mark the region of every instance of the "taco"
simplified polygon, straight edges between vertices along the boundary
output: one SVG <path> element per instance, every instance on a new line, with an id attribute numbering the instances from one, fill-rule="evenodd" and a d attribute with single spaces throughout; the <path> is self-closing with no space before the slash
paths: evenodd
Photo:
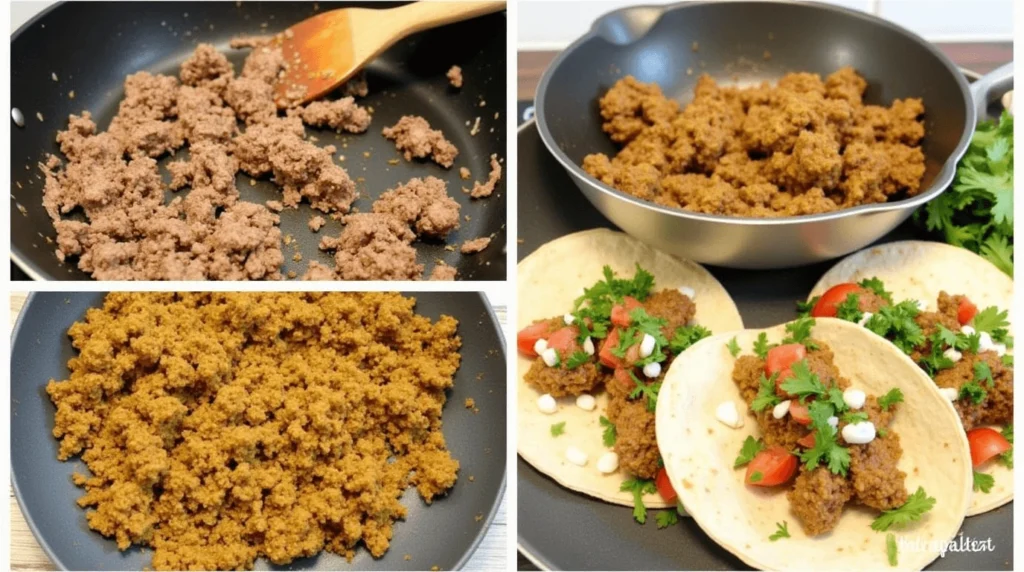
<path id="1" fill-rule="evenodd" d="M 935 242 L 905 241 L 873 247 L 851 255 L 829 270 L 815 287 L 802 310 L 813 317 L 833 316 L 860 324 L 892 342 L 924 370 L 956 408 L 970 445 L 974 464 L 974 492 L 968 516 L 987 512 L 1013 499 L 1013 342 L 1009 322 L 1013 280 L 980 256 L 961 248 Z"/>
<path id="2" fill-rule="evenodd" d="M 660 383 L 674 356 L 713 331 L 727 331 L 743 327 L 738 310 L 722 285 L 700 266 L 658 251 L 622 233 L 601 229 L 571 234 L 546 244 L 518 264 L 518 384 L 517 388 L 518 452 L 530 464 L 565 487 L 613 503 L 634 507 L 636 521 L 645 522 L 647 508 L 675 507 L 675 493 L 668 486 L 655 440 L 654 415 Z"/>
<path id="3" fill-rule="evenodd" d="M 718 334 L 696 343 L 675 359 L 663 383 L 657 409 L 657 440 L 669 476 L 688 512 L 711 538 L 751 566 L 766 569 L 878 569 L 892 567 L 920 569 L 936 558 L 959 530 L 970 498 L 971 462 L 966 437 L 957 426 L 955 410 L 908 357 L 865 329 L 837 319 L 804 319 L 767 329 Z M 741 426 L 731 422 L 730 412 L 739 414 Z M 915 542 L 915 549 L 899 550 L 904 542 Z"/>

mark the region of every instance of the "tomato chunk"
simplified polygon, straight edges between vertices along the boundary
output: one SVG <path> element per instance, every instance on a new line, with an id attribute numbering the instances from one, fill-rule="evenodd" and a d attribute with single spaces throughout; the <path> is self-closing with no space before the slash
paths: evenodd
<path id="1" fill-rule="evenodd" d="M 809 414 L 809 409 L 807 405 L 799 403 L 800 402 L 794 399 L 790 402 L 789 413 L 793 420 L 803 425 L 809 425 L 811 421 Z"/>
<path id="2" fill-rule="evenodd" d="M 996 430 L 986 427 L 980 427 L 968 431 L 967 435 L 973 466 L 980 466 L 994 457 L 1008 451 L 1012 446 L 1008 440 Z"/>
<path id="3" fill-rule="evenodd" d="M 971 322 L 977 313 L 977 306 L 966 297 L 962 297 L 959 302 L 957 315 L 958 321 L 961 325 L 965 325 Z"/>
<path id="4" fill-rule="evenodd" d="M 801 438 L 795 442 L 800 446 L 809 449 L 814 447 L 816 443 L 815 434 L 812 432 Z"/>
<path id="5" fill-rule="evenodd" d="M 788 369 L 795 363 L 805 358 L 807 354 L 806 346 L 798 343 L 792 343 L 774 347 L 767 352 L 765 367 L 765 374 L 769 376 L 777 372 L 781 372 Z"/>
<path id="6" fill-rule="evenodd" d="M 600 362 L 604 365 L 610 368 L 617 368 L 622 367 L 626 364 L 623 359 L 616 356 L 612 353 L 612 349 L 616 348 L 619 344 L 620 334 L 618 328 L 613 328 L 609 333 L 602 344 L 599 353 Z"/>
<path id="7" fill-rule="evenodd" d="M 784 446 L 774 446 L 758 452 L 746 468 L 745 483 L 749 485 L 766 487 L 779 485 L 788 482 L 796 472 L 798 464 L 797 457 L 789 452 Z"/>
<path id="8" fill-rule="evenodd" d="M 632 378 L 628 369 L 624 368 L 616 368 L 614 372 L 614 379 L 619 382 L 625 387 L 631 389 L 636 385 Z"/>
<path id="9" fill-rule="evenodd" d="M 538 340 L 547 336 L 551 329 L 550 324 L 550 320 L 546 320 L 536 322 L 522 329 L 517 335 L 517 349 L 527 357 L 537 357 L 538 354 L 534 351 L 534 346 Z"/>
<path id="10" fill-rule="evenodd" d="M 627 327 L 631 324 L 630 312 L 636 308 L 642 306 L 641 302 L 634 298 L 629 296 L 625 296 L 622 303 L 613 306 L 610 316 L 611 321 L 614 325 L 622 327 Z"/>
<path id="11" fill-rule="evenodd" d="M 678 496 L 671 483 L 668 475 L 666 469 L 663 467 L 658 470 L 656 475 L 655 482 L 658 491 L 663 500 L 669 503 L 674 503 L 678 497 Z"/>
<path id="12" fill-rule="evenodd" d="M 782 383 L 790 378 L 795 377 L 791 369 L 787 367 L 779 373 L 775 380 L 775 384 L 776 394 L 784 399 L 789 399 L 793 396 L 782 388 Z"/>
<path id="13" fill-rule="evenodd" d="M 548 347 L 556 350 L 562 359 L 568 358 L 578 347 L 576 340 L 579 334 L 579 330 L 574 326 L 568 326 L 559 329 L 549 335 L 547 341 Z"/>
<path id="14" fill-rule="evenodd" d="M 849 294 L 862 292 L 864 290 L 860 286 L 854 283 L 843 283 L 832 287 L 821 296 L 811 311 L 811 317 L 836 317 L 837 313 L 837 305 L 843 302 L 848 298 Z"/>

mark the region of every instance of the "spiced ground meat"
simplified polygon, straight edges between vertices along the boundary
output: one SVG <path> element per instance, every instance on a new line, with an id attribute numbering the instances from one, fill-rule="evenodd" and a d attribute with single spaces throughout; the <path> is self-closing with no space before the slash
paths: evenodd
<path id="1" fill-rule="evenodd" d="M 434 281 L 455 281 L 457 274 L 457 270 L 455 267 L 444 264 L 438 264 L 434 266 L 428 279 Z"/>
<path id="2" fill-rule="evenodd" d="M 389 214 L 373 213 L 357 213 L 344 218 L 345 227 L 339 237 L 324 237 L 320 243 L 321 249 L 335 251 L 335 275 L 342 280 L 418 280 L 423 273 L 424 265 L 416 262 L 416 251 L 411 245 L 416 236 L 404 222 Z M 307 278 L 323 275 L 320 265 L 311 263 Z"/>
<path id="3" fill-rule="evenodd" d="M 490 170 L 487 182 L 481 183 L 474 181 L 474 186 L 469 192 L 472 199 L 489 197 L 493 192 L 502 174 L 502 168 L 496 154 L 492 154 L 490 158 Z M 466 173 L 468 177 L 468 169 Z"/>
<path id="4" fill-rule="evenodd" d="M 445 181 L 432 176 L 421 179 L 415 177 L 406 183 L 384 193 L 372 205 L 373 212 L 391 215 L 412 227 L 419 236 L 443 238 L 459 227 L 460 205 L 448 195 Z"/>
<path id="5" fill-rule="evenodd" d="M 433 129 L 425 118 L 417 116 L 404 116 L 393 126 L 383 128 L 382 132 L 385 138 L 394 141 L 397 149 L 402 152 L 406 161 L 410 161 L 414 158 L 429 158 L 443 167 L 450 168 L 458 154 L 458 150 L 455 145 L 446 139 L 441 131 Z"/>
<path id="6" fill-rule="evenodd" d="M 459 464 L 446 448 L 441 415 L 460 360 L 456 320 L 446 315 L 434 322 L 414 312 L 414 300 L 390 293 L 113 293 L 67 332 L 79 354 L 69 362 L 69 379 L 51 380 L 46 389 L 56 409 L 53 435 L 60 440 L 59 460 L 80 456 L 91 474 L 77 474 L 73 482 L 86 490 L 77 503 L 85 509 L 89 528 L 115 540 L 122 551 L 135 544 L 151 547 L 153 569 L 247 569 L 262 557 L 280 566 L 327 549 L 351 559 L 361 543 L 376 558 L 388 551 L 395 520 L 407 517 L 399 497 L 413 485 L 428 504 L 455 485 Z"/>
<path id="7" fill-rule="evenodd" d="M 491 241 L 491 237 L 478 237 L 480 238 L 471 239 L 466 241 L 461 245 L 460 250 L 463 254 L 471 254 L 480 252 L 487 248 Z"/>
<path id="8" fill-rule="evenodd" d="M 631 76 L 618 80 L 598 102 L 605 132 L 622 149 L 612 158 L 600 153 L 585 156 L 582 168 L 604 183 L 642 199 L 667 206 L 705 213 L 752 217 L 779 217 L 820 213 L 917 194 L 925 168 L 921 142 L 924 136 L 923 102 L 915 98 L 896 100 L 888 107 L 864 104 L 862 98 L 868 83 L 851 68 L 840 69 L 823 80 L 817 74 L 789 73 L 772 86 L 766 83 L 750 88 L 722 87 L 705 74 L 696 83 L 693 100 L 684 107 L 665 97 L 657 85 L 641 83 Z"/>
<path id="9" fill-rule="evenodd" d="M 461 66 L 453 65 L 447 72 L 446 76 L 449 80 L 451 86 L 457 89 L 463 87 L 463 78 Z"/>

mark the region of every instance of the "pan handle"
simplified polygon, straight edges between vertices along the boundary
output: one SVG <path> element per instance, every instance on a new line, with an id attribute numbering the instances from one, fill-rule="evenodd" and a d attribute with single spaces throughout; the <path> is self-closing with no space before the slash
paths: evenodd
<path id="1" fill-rule="evenodd" d="M 980 78 L 969 86 L 978 121 L 982 121 L 987 116 L 988 103 L 1002 97 L 1005 92 L 1013 89 L 1013 61 L 999 67 Z"/>

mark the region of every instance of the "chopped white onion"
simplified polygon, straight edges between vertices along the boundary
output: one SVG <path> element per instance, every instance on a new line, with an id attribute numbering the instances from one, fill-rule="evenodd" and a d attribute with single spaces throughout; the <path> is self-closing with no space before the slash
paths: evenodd
<path id="1" fill-rule="evenodd" d="M 617 471 L 619 464 L 619 458 L 617 454 L 609 451 L 601 455 L 601 456 L 597 462 L 597 469 L 603 474 L 611 474 Z"/>
<path id="2" fill-rule="evenodd" d="M 776 419 L 780 419 L 784 418 L 789 411 L 791 403 L 791 400 L 785 400 L 777 404 L 773 409 L 773 417 Z"/>
<path id="3" fill-rule="evenodd" d="M 656 378 L 660 375 L 662 368 L 660 363 L 656 362 L 652 362 L 644 366 L 642 371 L 646 377 L 651 378 Z"/>
<path id="4" fill-rule="evenodd" d="M 569 446 L 566 450 L 565 455 L 568 461 L 581 467 L 586 465 L 588 461 L 588 457 L 587 453 L 575 446 Z"/>
<path id="5" fill-rule="evenodd" d="M 720 403 L 716 409 L 716 417 L 720 422 L 729 427 L 736 429 L 741 428 L 744 423 L 743 418 L 741 417 L 734 401 L 730 400 Z"/>
<path id="6" fill-rule="evenodd" d="M 639 358 L 645 358 L 650 356 L 653 352 L 655 348 L 656 342 L 655 338 L 649 334 L 645 333 L 640 344 L 639 353 Z"/>
<path id="7" fill-rule="evenodd" d="M 535 343 L 533 347 L 535 353 L 539 355 L 543 353 L 547 348 L 547 340 L 540 337 Z"/>
<path id="8" fill-rule="evenodd" d="M 596 407 L 596 400 L 592 395 L 584 393 L 576 397 L 576 406 L 584 410 L 589 411 L 593 411 Z"/>
<path id="9" fill-rule="evenodd" d="M 575 319 L 575 318 L 572 314 L 568 313 L 563 316 L 563 320 L 566 325 L 570 325 L 574 323 Z"/>
<path id="10" fill-rule="evenodd" d="M 588 336 L 583 343 L 583 348 L 585 352 L 589 355 L 594 355 L 595 351 L 595 347 L 591 337 Z"/>
<path id="11" fill-rule="evenodd" d="M 557 403 L 553 396 L 549 394 L 543 394 L 538 398 L 537 403 L 538 408 L 542 413 L 549 414 L 554 414 L 557 410 Z"/>
<path id="12" fill-rule="evenodd" d="M 864 391 L 857 389 L 849 388 L 843 392 L 843 398 L 847 405 L 852 409 L 860 409 L 864 406 L 866 399 L 866 395 Z"/>
<path id="13" fill-rule="evenodd" d="M 680 286 L 678 289 L 679 292 L 692 300 L 695 300 L 696 293 L 695 289 L 688 286 Z"/>
<path id="14" fill-rule="evenodd" d="M 557 352 L 554 348 L 546 348 L 541 354 L 542 359 L 548 367 L 554 367 L 558 365 L 559 361 L 559 356 Z"/>
<path id="15" fill-rule="evenodd" d="M 852 423 L 845 426 L 842 431 L 842 436 L 845 441 L 850 444 L 866 444 L 875 439 L 876 431 L 874 424 L 869 421 L 861 421 L 863 422 Z"/>

